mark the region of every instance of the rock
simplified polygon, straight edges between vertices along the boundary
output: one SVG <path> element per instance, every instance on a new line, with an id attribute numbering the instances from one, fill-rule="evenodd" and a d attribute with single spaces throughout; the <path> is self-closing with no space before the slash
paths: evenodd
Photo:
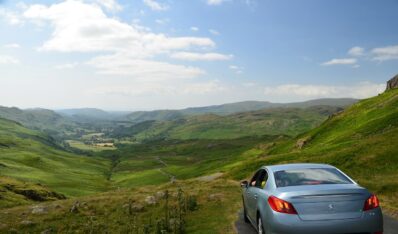
<path id="1" fill-rule="evenodd" d="M 61 205 L 57 204 L 53 207 L 56 209 L 61 209 L 63 207 Z"/>
<path id="2" fill-rule="evenodd" d="M 127 203 L 122 206 L 123 208 L 128 210 L 129 212 L 131 208 L 131 211 L 136 212 L 140 212 L 144 211 L 144 207 L 145 208 L 143 205 L 139 204 L 131 204 Z"/>
<path id="3" fill-rule="evenodd" d="M 144 206 L 140 204 L 136 204 L 132 205 L 132 210 L 136 212 L 140 212 L 144 211 Z"/>
<path id="4" fill-rule="evenodd" d="M 396 76 L 389 80 L 387 83 L 386 91 L 393 89 L 398 88 L 398 75 L 396 75 Z"/>
<path id="5" fill-rule="evenodd" d="M 73 205 L 70 210 L 71 213 L 78 213 L 78 209 L 80 206 L 80 202 L 78 201 L 76 201 Z"/>
<path id="6" fill-rule="evenodd" d="M 155 196 L 157 199 L 161 199 L 165 198 L 165 192 L 163 191 L 158 191 Z"/>
<path id="7" fill-rule="evenodd" d="M 47 213 L 47 209 L 45 207 L 39 206 L 34 206 L 32 209 L 31 213 L 34 214 L 45 214 Z"/>
<path id="8" fill-rule="evenodd" d="M 297 141 L 296 144 L 296 148 L 301 149 L 306 145 L 309 143 L 310 139 L 310 137 L 305 137 L 307 138 L 302 138 Z"/>
<path id="9" fill-rule="evenodd" d="M 25 225 L 28 226 L 36 224 L 32 221 L 28 220 L 23 220 L 22 222 L 21 220 L 21 225 Z"/>
<path id="10" fill-rule="evenodd" d="M 145 198 L 145 202 L 149 205 L 153 205 L 157 203 L 156 198 L 153 196 L 148 196 Z"/>
<path id="11" fill-rule="evenodd" d="M 41 234 L 51 234 L 53 232 L 52 228 L 49 228 L 41 232 Z"/>

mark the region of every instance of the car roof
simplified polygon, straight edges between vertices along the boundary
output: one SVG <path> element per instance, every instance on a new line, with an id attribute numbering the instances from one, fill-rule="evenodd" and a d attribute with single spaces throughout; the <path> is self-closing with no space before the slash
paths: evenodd
<path id="1" fill-rule="evenodd" d="M 292 164 L 284 164 L 276 165 L 264 166 L 261 168 L 266 168 L 274 172 L 277 171 L 292 169 L 296 169 L 315 168 L 336 168 L 332 166 L 327 164 L 306 163 L 294 163 Z"/>

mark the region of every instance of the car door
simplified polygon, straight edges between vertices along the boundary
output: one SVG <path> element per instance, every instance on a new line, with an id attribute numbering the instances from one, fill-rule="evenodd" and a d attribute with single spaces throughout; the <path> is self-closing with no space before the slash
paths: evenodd
<path id="1" fill-rule="evenodd" d="M 262 189 L 265 187 L 267 179 L 268 179 L 268 175 L 265 169 L 259 169 L 253 177 L 249 184 L 249 186 L 247 190 L 248 194 L 248 201 L 247 213 L 249 216 L 251 220 L 256 220 L 257 208 L 257 204 L 258 204 L 257 200 Z"/>
<path id="2" fill-rule="evenodd" d="M 254 197 L 255 187 L 257 180 L 258 175 L 259 177 L 259 171 L 257 171 L 249 182 L 248 186 L 245 192 L 246 204 L 246 212 L 250 219 L 254 221 L 256 217 L 255 218 L 255 214 L 253 215 L 255 208 L 256 210 L 256 205 Z"/>

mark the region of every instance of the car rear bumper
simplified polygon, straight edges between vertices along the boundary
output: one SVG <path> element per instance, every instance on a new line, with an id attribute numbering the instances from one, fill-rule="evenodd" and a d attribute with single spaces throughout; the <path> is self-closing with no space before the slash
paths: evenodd
<path id="1" fill-rule="evenodd" d="M 383 230 L 383 219 L 381 209 L 377 208 L 369 211 L 363 212 L 362 218 L 356 219 L 333 220 L 311 221 L 302 221 L 297 215 L 293 215 L 278 213 L 274 213 L 272 218 L 268 220 L 263 216 L 263 222 L 266 226 L 267 234 L 330 234 L 367 233 L 372 234 Z"/>

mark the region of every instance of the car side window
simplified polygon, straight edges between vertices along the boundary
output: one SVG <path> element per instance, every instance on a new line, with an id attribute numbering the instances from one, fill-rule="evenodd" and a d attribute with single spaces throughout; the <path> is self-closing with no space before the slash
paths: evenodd
<path id="1" fill-rule="evenodd" d="M 261 169 L 259 172 L 258 176 L 256 180 L 256 187 L 261 188 L 261 189 L 265 187 L 268 179 L 268 174 L 266 170 L 265 169 Z"/>
<path id="2" fill-rule="evenodd" d="M 259 177 L 260 170 L 258 171 L 257 171 L 250 181 L 249 186 L 254 187 L 256 186 L 258 177 Z"/>

